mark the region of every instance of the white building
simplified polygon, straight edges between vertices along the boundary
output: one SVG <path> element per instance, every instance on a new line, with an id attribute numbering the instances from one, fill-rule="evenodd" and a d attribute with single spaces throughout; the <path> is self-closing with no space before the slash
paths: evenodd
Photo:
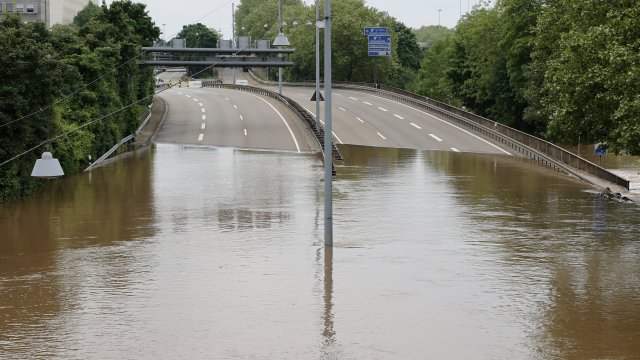
<path id="1" fill-rule="evenodd" d="M 70 24 L 77 13 L 85 7 L 90 1 L 98 5 L 100 4 L 99 0 L 0 0 L 0 20 L 7 14 L 12 13 L 17 13 L 26 21 L 34 21 L 39 20 L 44 22 L 49 28 L 56 24 Z"/>

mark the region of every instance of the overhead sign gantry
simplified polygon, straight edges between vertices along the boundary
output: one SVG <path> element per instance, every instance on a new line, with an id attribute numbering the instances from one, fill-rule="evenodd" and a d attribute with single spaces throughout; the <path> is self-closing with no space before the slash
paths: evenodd
<path id="1" fill-rule="evenodd" d="M 138 64 L 144 66 L 202 66 L 225 67 L 231 68 L 236 67 L 250 68 L 251 67 L 293 67 L 294 63 L 281 56 L 293 53 L 295 49 L 287 48 L 274 49 L 254 48 L 235 49 L 229 48 L 185 48 L 163 47 L 142 47 L 146 57 L 142 60 L 138 61 Z"/>

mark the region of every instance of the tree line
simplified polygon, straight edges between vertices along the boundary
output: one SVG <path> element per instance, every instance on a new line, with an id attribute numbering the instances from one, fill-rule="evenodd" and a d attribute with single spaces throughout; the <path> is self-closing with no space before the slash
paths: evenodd
<path id="1" fill-rule="evenodd" d="M 611 151 L 640 155 L 640 16 L 640 2 L 632 0 L 499 0 L 493 8 L 477 7 L 460 21 L 454 30 L 439 37 L 426 52 L 416 79 L 406 87 L 415 92 L 468 109 L 473 112 L 527 132 L 562 144 L 595 143 L 606 143 Z"/>
<path id="2" fill-rule="evenodd" d="M 104 3 L 100 6 L 90 3 L 78 14 L 71 25 L 57 25 L 48 30 L 43 22 L 23 22 L 19 16 L 8 16 L 0 22 L 0 76 L 0 145 L 0 163 L 91 121 L 98 120 L 89 125 L 51 142 L 47 146 L 60 161 L 66 174 L 79 171 L 88 165 L 90 156 L 94 159 L 105 152 L 122 138 L 136 130 L 142 109 L 150 103 L 154 88 L 153 68 L 141 68 L 136 64 L 143 46 L 151 46 L 161 33 L 148 15 L 144 4 L 134 3 L 129 0 L 114 1 L 109 7 Z M 0 167 L 0 202 L 30 193 L 42 183 L 30 177 L 33 164 L 45 149 L 39 148 Z"/>
<path id="3" fill-rule="evenodd" d="M 373 82 L 373 58 L 368 56 L 368 40 L 364 33 L 364 28 L 373 26 L 388 27 L 392 40 L 392 56 L 377 58 L 378 77 L 380 81 L 391 85 L 400 86 L 410 80 L 420 66 L 421 53 L 412 30 L 386 13 L 365 5 L 364 0 L 333 0 L 332 5 L 332 59 L 333 77 L 335 81 L 366 82 Z M 296 51 L 289 57 L 296 65 L 285 71 L 285 80 L 290 81 L 315 80 L 315 4 L 306 4 L 301 0 L 282 0 L 282 18 L 286 25 L 277 24 L 278 14 L 278 2 L 274 0 L 241 0 L 235 15 L 235 33 L 240 36 L 251 36 L 253 40 L 264 39 L 273 42 L 281 27 Z M 320 18 L 323 18 L 324 1 L 320 1 Z M 321 32 L 320 41 L 321 53 L 324 45 L 324 38 Z"/>

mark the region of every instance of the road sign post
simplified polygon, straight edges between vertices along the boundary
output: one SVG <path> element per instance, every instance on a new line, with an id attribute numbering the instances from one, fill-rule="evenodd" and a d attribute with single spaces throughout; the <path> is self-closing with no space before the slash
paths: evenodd
<path id="1" fill-rule="evenodd" d="M 373 57 L 372 61 L 373 65 L 373 78 L 374 86 L 378 89 L 377 62 L 377 57 L 382 56 L 391 56 L 391 37 L 388 33 L 388 29 L 385 27 L 364 27 L 364 34 L 368 39 L 368 56 Z"/>

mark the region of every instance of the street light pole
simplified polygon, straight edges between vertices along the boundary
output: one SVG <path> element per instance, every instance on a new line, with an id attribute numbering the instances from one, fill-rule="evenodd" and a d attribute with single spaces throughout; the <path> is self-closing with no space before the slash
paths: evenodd
<path id="1" fill-rule="evenodd" d="M 332 199 L 332 171 L 333 167 L 332 154 L 332 74 L 331 27 L 331 8 L 330 6 L 331 0 L 325 0 L 324 58 L 325 62 L 324 66 L 325 92 L 325 119 L 324 144 L 325 186 L 324 190 L 325 224 L 324 232 L 325 240 L 325 246 L 333 246 Z"/>
<path id="2" fill-rule="evenodd" d="M 438 26 L 442 25 L 441 24 L 441 20 L 440 22 L 441 19 L 440 14 L 441 16 L 441 11 L 443 10 L 439 9 L 438 12 Z"/>
<path id="3" fill-rule="evenodd" d="M 282 28 L 281 9 L 281 0 L 278 0 L 278 19 L 279 33 L 283 33 Z M 279 94 L 282 95 L 282 67 L 279 67 L 278 71 L 279 87 Z"/>
<path id="4" fill-rule="evenodd" d="M 316 68 L 316 111 L 315 122 L 316 130 L 320 130 L 320 125 L 319 121 L 320 115 L 320 59 L 319 38 L 319 34 L 320 30 L 319 25 L 319 0 L 315 0 L 316 10 L 315 34 Z"/>
<path id="5" fill-rule="evenodd" d="M 232 3 L 232 48 L 235 49 L 237 45 L 235 35 L 235 5 L 236 4 Z M 232 70 L 233 76 L 233 85 L 236 85 L 236 70 L 235 66 Z"/>

